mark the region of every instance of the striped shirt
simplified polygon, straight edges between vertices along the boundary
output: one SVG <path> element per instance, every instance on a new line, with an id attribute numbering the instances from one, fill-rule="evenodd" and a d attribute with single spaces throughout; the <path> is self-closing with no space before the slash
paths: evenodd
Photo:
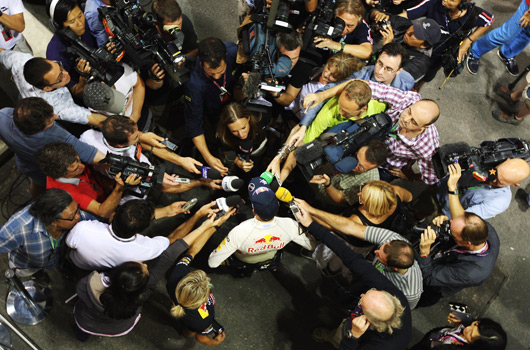
<path id="1" fill-rule="evenodd" d="M 417 261 L 403 274 L 397 272 L 382 264 L 375 257 L 373 264 L 376 268 L 394 284 L 397 288 L 401 290 L 406 297 L 409 303 L 411 309 L 414 309 L 419 301 L 423 290 L 423 279 L 421 270 Z M 369 226 L 365 232 L 365 240 L 380 246 L 388 242 L 395 240 L 401 240 L 407 242 L 402 236 L 392 231 L 380 228 Z"/>

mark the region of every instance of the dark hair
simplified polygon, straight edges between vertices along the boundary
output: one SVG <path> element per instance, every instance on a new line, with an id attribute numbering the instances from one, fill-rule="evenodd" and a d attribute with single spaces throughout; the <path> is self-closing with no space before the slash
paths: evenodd
<path id="1" fill-rule="evenodd" d="M 281 47 L 283 46 L 285 50 L 290 51 L 294 50 L 303 45 L 303 41 L 301 35 L 296 31 L 294 30 L 288 33 L 281 32 L 277 34 L 276 39 L 276 47 L 279 53 Z"/>
<path id="2" fill-rule="evenodd" d="M 36 199 L 29 209 L 29 213 L 34 217 L 42 221 L 44 225 L 49 225 L 60 217 L 60 214 L 71 204 L 73 200 L 70 194 L 66 191 L 62 189 L 48 189 Z"/>
<path id="3" fill-rule="evenodd" d="M 164 19 L 170 22 L 173 22 L 182 17 L 182 11 L 179 5 L 176 0 L 156 0 L 153 2 L 152 9 L 153 11 L 161 23 Z"/>
<path id="4" fill-rule="evenodd" d="M 110 318 L 117 319 L 125 319 L 130 318 L 136 315 L 139 308 L 145 300 L 147 296 L 147 288 L 149 277 L 143 270 L 141 265 L 137 262 L 125 262 L 111 270 L 108 276 L 110 280 L 110 286 L 106 288 L 99 298 L 104 307 L 106 313 Z"/>
<path id="5" fill-rule="evenodd" d="M 115 147 L 119 145 L 127 145 L 129 142 L 129 136 L 135 132 L 138 128 L 136 122 L 129 118 L 125 116 L 117 115 L 112 115 L 105 120 L 102 125 L 101 129 L 104 137 L 110 146 Z"/>
<path id="6" fill-rule="evenodd" d="M 66 175 L 70 166 L 78 160 L 78 154 L 73 145 L 63 142 L 54 142 L 46 145 L 43 149 L 38 152 L 38 164 L 45 175 L 55 179 L 62 177 Z"/>
<path id="7" fill-rule="evenodd" d="M 471 349 L 484 350 L 505 350 L 507 343 L 507 336 L 504 330 L 500 324 L 488 318 L 478 319 L 478 329 L 480 336 L 480 338 L 472 343 Z"/>
<path id="8" fill-rule="evenodd" d="M 33 135 L 44 130 L 48 121 L 53 117 L 53 107 L 48 104 L 45 100 L 39 97 L 28 97 L 19 101 L 15 107 L 13 113 L 13 119 L 14 123 L 19 130 L 26 135 Z"/>
<path id="9" fill-rule="evenodd" d="M 365 146 L 369 147 L 367 148 L 365 155 L 367 161 L 378 166 L 383 164 L 386 160 L 389 154 L 389 150 L 385 143 L 380 140 L 374 139 L 369 140 Z"/>
<path id="10" fill-rule="evenodd" d="M 411 267 L 414 263 L 414 251 L 412 246 L 407 242 L 400 240 L 393 240 L 388 244 L 384 246 L 383 250 L 387 255 L 387 266 L 400 269 L 407 269 Z"/>
<path id="11" fill-rule="evenodd" d="M 241 141 L 241 140 L 232 134 L 229 130 L 228 125 L 235 122 L 240 119 L 245 118 L 249 118 L 249 126 L 248 139 L 252 141 L 258 139 L 260 140 L 264 138 L 264 133 L 263 129 L 259 127 L 259 120 L 252 112 L 248 110 L 241 104 L 237 102 L 232 102 L 223 108 L 217 127 L 216 135 L 221 141 L 232 149 L 236 149 Z"/>
<path id="12" fill-rule="evenodd" d="M 224 60 L 225 62 L 227 53 L 226 47 L 220 39 L 212 37 L 209 37 L 199 42 L 198 47 L 198 55 L 201 63 L 207 63 L 211 69 L 215 69 L 219 67 Z"/>
<path id="13" fill-rule="evenodd" d="M 395 57 L 399 56 L 401 57 L 401 61 L 399 67 L 400 68 L 404 67 L 404 65 L 408 62 L 409 58 L 409 54 L 405 48 L 400 44 L 393 42 L 392 42 L 383 46 L 381 50 L 381 54 L 385 52 L 388 56 Z"/>
<path id="14" fill-rule="evenodd" d="M 64 28 L 63 24 L 67 19 L 68 13 L 74 9 L 74 8 L 79 6 L 76 0 L 59 0 L 55 7 L 54 14 L 53 18 L 51 18 L 50 7 L 52 0 L 47 0 L 46 12 L 47 14 L 58 26 L 57 30 Z"/>
<path id="15" fill-rule="evenodd" d="M 148 227 L 151 221 L 152 215 L 153 217 L 155 207 L 152 202 L 145 200 L 131 200 L 119 206 L 116 210 L 114 218 L 112 222 L 112 229 L 115 235 L 121 238 L 129 238 L 142 231 Z"/>
<path id="16" fill-rule="evenodd" d="M 468 241 L 475 245 L 481 244 L 487 241 L 488 237 L 488 229 L 487 225 L 483 219 L 479 216 L 473 213 L 465 212 L 464 216 L 465 218 L 465 226 L 462 231 L 462 238 L 464 241 Z"/>
<path id="17" fill-rule="evenodd" d="M 37 88 L 42 89 L 50 84 L 44 78 L 45 75 L 52 70 L 52 66 L 49 61 L 44 58 L 40 57 L 34 57 L 26 62 L 23 69 L 24 78 L 28 83 Z"/>

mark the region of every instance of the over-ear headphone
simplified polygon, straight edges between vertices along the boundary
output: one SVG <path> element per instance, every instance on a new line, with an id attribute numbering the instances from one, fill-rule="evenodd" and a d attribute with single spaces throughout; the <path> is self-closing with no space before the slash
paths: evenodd
<path id="1" fill-rule="evenodd" d="M 469 5 L 469 0 L 462 0 L 460 4 L 459 4 L 457 8 L 458 8 L 458 10 L 462 11 L 467 9 Z"/>
<path id="2" fill-rule="evenodd" d="M 52 0 L 49 7 L 50 21 L 51 25 L 57 30 L 58 30 L 62 29 L 62 25 L 56 22 L 55 21 L 54 19 L 55 9 L 57 5 L 60 0 Z"/>

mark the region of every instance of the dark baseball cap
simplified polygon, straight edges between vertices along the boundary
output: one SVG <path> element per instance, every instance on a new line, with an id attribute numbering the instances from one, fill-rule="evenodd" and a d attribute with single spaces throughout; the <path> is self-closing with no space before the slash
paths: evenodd
<path id="1" fill-rule="evenodd" d="M 441 29 L 439 24 L 435 21 L 431 19 L 417 19 L 412 21 L 414 31 L 414 35 L 417 39 L 424 40 L 432 46 L 440 40 L 441 36 Z"/>
<path id="2" fill-rule="evenodd" d="M 263 220 L 267 221 L 272 220 L 277 213 L 279 208 L 279 203 L 277 199 L 275 194 L 267 183 L 263 178 L 257 177 L 251 180 L 248 187 L 249 197 L 253 208 L 256 214 Z"/>

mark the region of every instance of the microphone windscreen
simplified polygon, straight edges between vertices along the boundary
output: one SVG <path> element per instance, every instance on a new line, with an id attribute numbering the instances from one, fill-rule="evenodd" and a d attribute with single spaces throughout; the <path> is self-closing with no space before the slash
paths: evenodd
<path id="1" fill-rule="evenodd" d="M 232 151 L 228 151 L 225 155 L 225 162 L 227 167 L 231 167 L 235 162 L 236 158 L 236 152 Z"/>
<path id="2" fill-rule="evenodd" d="M 242 153 L 247 154 L 251 153 L 253 150 L 253 144 L 251 140 L 247 138 L 247 139 L 241 141 L 239 145 L 239 149 Z"/>
<path id="3" fill-rule="evenodd" d="M 283 187 L 279 187 L 275 194 L 276 194 L 277 199 L 283 202 L 289 203 L 290 202 L 293 200 L 293 197 L 289 190 Z"/>
<path id="4" fill-rule="evenodd" d="M 246 183 L 241 179 L 237 178 L 232 181 L 231 184 L 234 189 L 238 190 L 243 187 L 243 185 Z"/>
<path id="5" fill-rule="evenodd" d="M 274 174 L 268 171 L 265 171 L 259 176 L 263 179 L 270 185 L 274 178 Z"/>
<path id="6" fill-rule="evenodd" d="M 200 167 L 196 167 L 200 170 L 201 174 L 202 177 L 208 179 L 221 179 L 222 177 L 219 171 L 216 169 L 211 168 L 206 166 Z"/>
<path id="7" fill-rule="evenodd" d="M 295 154 L 296 159 L 298 163 L 305 164 L 313 161 L 321 157 L 323 153 L 323 149 L 322 144 L 320 141 L 315 140 L 307 144 L 301 146 L 296 149 Z"/>
<path id="8" fill-rule="evenodd" d="M 259 85 L 261 81 L 261 74 L 257 72 L 251 72 L 248 78 L 243 87 L 244 95 L 250 98 L 256 98 L 259 92 Z"/>
<path id="9" fill-rule="evenodd" d="M 236 192 L 244 185 L 244 181 L 239 178 L 236 176 L 227 176 L 223 178 L 222 183 L 222 189 L 228 192 Z"/>
<path id="10" fill-rule="evenodd" d="M 93 82 L 88 84 L 83 91 L 83 100 L 86 106 L 94 110 L 105 111 L 114 114 L 123 114 L 126 98 L 122 93 L 116 90 L 103 83 L 97 82 Z"/>
<path id="11" fill-rule="evenodd" d="M 233 207 L 240 203 L 242 200 L 242 198 L 238 195 L 234 195 L 226 198 L 226 205 L 229 207 Z"/>

